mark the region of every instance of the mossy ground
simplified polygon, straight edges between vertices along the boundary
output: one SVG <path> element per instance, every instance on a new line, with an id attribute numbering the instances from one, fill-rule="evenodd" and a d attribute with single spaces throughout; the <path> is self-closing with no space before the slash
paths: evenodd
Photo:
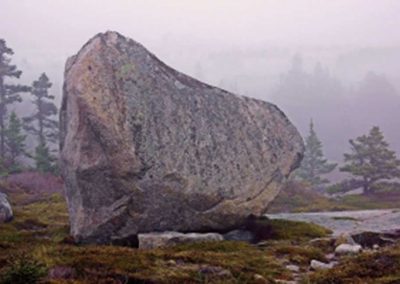
<path id="1" fill-rule="evenodd" d="M 68 268 L 75 272 L 66 279 L 56 279 L 44 278 L 44 281 L 52 283 L 255 283 L 254 275 L 258 274 L 264 277 L 267 282 L 274 283 L 274 279 L 292 279 L 291 271 L 286 270 L 284 264 L 292 260 L 306 266 L 311 258 L 321 258 L 323 254 L 315 248 L 303 246 L 310 238 L 324 236 L 329 232 L 318 226 L 288 221 L 262 219 L 253 224 L 259 231 L 259 238 L 267 240 L 259 246 L 242 242 L 233 242 L 227 241 L 182 245 L 170 248 L 143 250 L 134 248 L 102 245 L 77 245 L 70 242 L 67 207 L 63 196 L 58 193 L 39 198 L 32 198 L 31 194 L 19 189 L 8 191 L 15 215 L 13 222 L 0 225 L 0 275 L 4 276 L 13 264 L 10 260 L 20 257 L 36 260 L 49 271 L 55 267 Z M 267 231 L 266 235 L 260 234 Z"/>
<path id="2" fill-rule="evenodd" d="M 349 195 L 333 198 L 329 198 L 311 189 L 305 184 L 293 181 L 288 183 L 281 191 L 277 197 L 268 208 L 268 213 L 295 212 L 307 212 L 330 211 L 360 210 L 379 209 L 385 209 L 400 208 L 400 191 L 385 192 L 368 195 L 356 194 Z"/>
<path id="3" fill-rule="evenodd" d="M 339 265 L 330 270 L 317 272 L 311 275 L 304 283 L 329 284 L 390 284 L 400 283 L 400 244 L 377 251 L 365 252 L 358 256 L 354 257 L 349 257 L 341 261 Z"/>
<path id="4" fill-rule="evenodd" d="M 15 266 L 15 259 L 30 259 L 32 264 L 39 263 L 38 271 L 23 271 L 28 275 L 41 275 L 43 267 L 47 274 L 56 268 L 70 273 L 58 273 L 58 277 L 43 276 L 42 282 L 49 283 L 262 283 L 254 277 L 259 274 L 265 279 L 265 283 L 276 283 L 276 280 L 291 280 L 295 276 L 284 267 L 289 263 L 299 265 L 301 274 L 308 275 L 309 263 L 313 258 L 324 262 L 326 253 L 332 252 L 332 246 L 322 246 L 316 243 L 309 243 L 310 239 L 327 236 L 330 232 L 321 227 L 304 223 L 281 220 L 254 219 L 250 225 L 260 241 L 257 245 L 240 242 L 225 241 L 182 245 L 174 247 L 147 250 L 125 247 L 101 245 L 77 245 L 70 242 L 67 209 L 64 198 L 58 193 L 39 198 L 33 198 L 23 191 L 8 192 L 15 212 L 15 219 L 10 223 L 0 225 L 0 279 L 5 279 L 11 268 Z M 304 278 L 305 283 L 398 283 L 390 281 L 399 277 L 400 246 L 385 253 L 363 254 L 359 259 L 346 259 L 339 267 L 329 271 L 316 273 Z"/>

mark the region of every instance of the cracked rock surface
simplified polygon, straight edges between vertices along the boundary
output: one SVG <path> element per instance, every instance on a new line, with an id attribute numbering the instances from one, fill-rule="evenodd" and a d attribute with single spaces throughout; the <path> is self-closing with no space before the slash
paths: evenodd
<path id="1" fill-rule="evenodd" d="M 64 93 L 60 115 L 61 139 L 60 145 L 62 174 L 65 180 L 72 235 L 79 241 L 103 243 L 126 238 L 144 232 L 174 230 L 183 232 L 196 231 L 225 230 L 239 224 L 250 214 L 260 215 L 277 194 L 283 182 L 290 172 L 298 166 L 303 152 L 303 142 L 298 132 L 283 113 L 274 105 L 263 101 L 235 95 L 203 83 L 168 67 L 140 44 L 115 32 L 108 32 L 97 35 L 82 47 L 78 54 L 68 59 L 65 71 Z"/>

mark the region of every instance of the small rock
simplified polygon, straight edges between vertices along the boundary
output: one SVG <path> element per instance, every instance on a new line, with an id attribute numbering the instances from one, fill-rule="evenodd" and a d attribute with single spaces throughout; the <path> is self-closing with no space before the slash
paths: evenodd
<path id="1" fill-rule="evenodd" d="M 282 284 L 296 284 L 300 282 L 296 281 L 288 280 L 283 280 L 277 279 L 276 278 L 275 283 Z"/>
<path id="2" fill-rule="evenodd" d="M 254 274 L 253 279 L 254 279 L 254 283 L 257 284 L 266 284 L 270 283 L 261 275 L 259 274 Z"/>
<path id="3" fill-rule="evenodd" d="M 337 246 L 335 250 L 335 254 L 338 255 L 352 254 L 356 254 L 360 252 L 361 252 L 362 248 L 360 245 L 340 244 L 342 245 Z"/>
<path id="4" fill-rule="evenodd" d="M 237 229 L 229 232 L 223 235 L 223 236 L 225 240 L 239 241 L 250 242 L 248 243 L 253 242 L 254 238 L 254 234 L 250 231 Z"/>
<path id="5" fill-rule="evenodd" d="M 176 261 L 171 259 L 172 260 L 168 260 L 167 263 L 168 266 L 176 266 L 177 265 Z"/>
<path id="6" fill-rule="evenodd" d="M 373 247 L 374 250 L 377 250 L 381 247 L 377 244 L 374 244 Z"/>
<path id="7" fill-rule="evenodd" d="M 76 277 L 76 271 L 74 268 L 66 266 L 56 266 L 52 268 L 51 268 L 48 273 L 48 278 L 51 279 L 72 279 Z"/>
<path id="8" fill-rule="evenodd" d="M 381 246 L 391 245 L 395 243 L 396 239 L 400 238 L 395 232 L 361 232 L 363 233 L 353 234 L 352 236 L 356 242 L 362 246 L 363 247 L 373 248 L 374 244 Z"/>
<path id="9" fill-rule="evenodd" d="M 287 269 L 293 272 L 298 272 L 300 271 L 300 267 L 296 265 L 290 264 L 286 266 L 286 270 Z"/>
<path id="10" fill-rule="evenodd" d="M 335 258 L 335 254 L 333 253 L 328 253 L 330 254 L 326 254 L 325 257 L 327 260 L 331 260 Z"/>
<path id="11" fill-rule="evenodd" d="M 7 195 L 3 193 L 0 192 L 0 223 L 8 222 L 12 220 L 13 218 L 13 212 L 10 204 L 7 198 Z"/>
<path id="12" fill-rule="evenodd" d="M 224 237 L 220 234 L 216 233 L 185 233 L 187 234 L 176 232 L 156 232 L 152 233 L 138 234 L 139 248 L 142 249 L 150 249 L 160 247 L 164 247 L 173 246 L 179 244 L 194 243 L 210 241 L 222 241 Z"/>
<path id="13" fill-rule="evenodd" d="M 232 277 L 232 273 L 228 270 L 218 266 L 201 266 L 199 270 L 199 273 L 204 275 L 211 276 L 215 276 L 221 278 L 227 278 Z"/>
<path id="14" fill-rule="evenodd" d="M 311 269 L 316 270 L 320 270 L 329 269 L 333 268 L 336 263 L 335 262 L 327 263 L 322 262 L 317 260 L 311 260 L 311 261 L 310 265 Z"/>

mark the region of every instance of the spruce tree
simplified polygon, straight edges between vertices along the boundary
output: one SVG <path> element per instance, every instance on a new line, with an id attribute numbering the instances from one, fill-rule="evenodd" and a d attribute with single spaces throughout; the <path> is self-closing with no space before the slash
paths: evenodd
<path id="1" fill-rule="evenodd" d="M 370 130 L 369 135 L 363 135 L 353 140 L 349 140 L 351 147 L 351 152 L 344 154 L 344 160 L 346 164 L 340 170 L 344 172 L 347 172 L 355 176 L 353 183 L 360 185 L 363 189 L 364 194 L 369 194 L 373 193 L 379 181 L 388 181 L 395 178 L 400 178 L 400 160 L 397 159 L 395 152 L 389 149 L 389 144 L 385 141 L 384 136 L 379 127 L 375 126 Z"/>
<path id="2" fill-rule="evenodd" d="M 25 154 L 25 143 L 26 135 L 22 135 L 22 125 L 21 121 L 18 117 L 15 112 L 12 112 L 9 119 L 8 127 L 5 132 L 5 140 L 7 148 L 9 155 L 8 160 L 9 158 L 9 171 L 14 172 L 20 170 L 20 167 L 17 161 L 17 158 Z"/>
<path id="3" fill-rule="evenodd" d="M 11 59 L 8 57 L 14 54 L 13 50 L 7 46 L 4 39 L 0 39 L 0 157 L 3 161 L 6 155 L 5 142 L 6 121 L 7 113 L 8 104 L 9 105 L 15 102 L 21 102 L 22 100 L 19 94 L 21 92 L 25 92 L 29 91 L 29 87 L 21 85 L 12 84 L 6 83 L 7 79 L 19 78 L 22 73 L 15 65 L 10 64 Z"/>
<path id="4" fill-rule="evenodd" d="M 33 103 L 35 106 L 35 112 L 30 116 L 24 118 L 25 126 L 26 130 L 38 138 L 38 145 L 35 150 L 34 158 L 36 163 L 36 168 L 41 171 L 53 171 L 55 159 L 51 154 L 48 144 L 57 142 L 58 134 L 58 124 L 54 117 L 57 113 L 57 108 L 53 102 L 54 96 L 50 95 L 48 91 L 52 85 L 49 79 L 45 73 L 42 73 L 38 80 L 34 81 L 32 85 L 31 92 L 33 99 Z"/>
<path id="5" fill-rule="evenodd" d="M 36 169 L 41 172 L 50 172 L 55 173 L 57 172 L 57 168 L 55 164 L 55 163 L 57 159 L 52 155 L 51 154 L 49 149 L 47 145 L 45 144 L 39 144 L 35 149 L 34 159 L 35 161 Z"/>
<path id="6" fill-rule="evenodd" d="M 296 176 L 305 181 L 309 183 L 312 187 L 317 188 L 324 184 L 329 183 L 327 179 L 322 178 L 321 175 L 327 174 L 334 170 L 337 165 L 338 164 L 330 163 L 324 157 L 322 149 L 322 144 L 317 135 L 314 129 L 313 121 L 310 122 L 309 134 L 306 138 L 305 144 L 305 148 L 304 157 L 301 164 L 300 168 L 296 172 Z"/>

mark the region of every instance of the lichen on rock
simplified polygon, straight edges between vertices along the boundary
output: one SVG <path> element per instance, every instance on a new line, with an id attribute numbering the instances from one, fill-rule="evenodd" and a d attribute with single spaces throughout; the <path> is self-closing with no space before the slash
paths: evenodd
<path id="1" fill-rule="evenodd" d="M 300 162 L 303 151 L 303 142 L 298 132 L 283 113 L 274 105 L 263 101 L 235 95 L 203 83 L 168 67 L 140 44 L 115 32 L 108 32 L 95 36 L 74 56 L 67 61 L 65 73 L 64 92 L 60 115 L 61 141 L 60 145 L 62 174 L 65 180 L 72 234 L 77 240 L 102 243 L 125 238 L 144 232 L 172 230 L 185 232 L 229 229 L 240 223 L 250 214 L 261 215 L 278 192 L 283 181 Z"/>
<path id="2" fill-rule="evenodd" d="M 11 206 L 9 202 L 6 194 L 0 192 L 0 223 L 8 222 L 12 220 L 13 218 L 13 212 Z"/>

